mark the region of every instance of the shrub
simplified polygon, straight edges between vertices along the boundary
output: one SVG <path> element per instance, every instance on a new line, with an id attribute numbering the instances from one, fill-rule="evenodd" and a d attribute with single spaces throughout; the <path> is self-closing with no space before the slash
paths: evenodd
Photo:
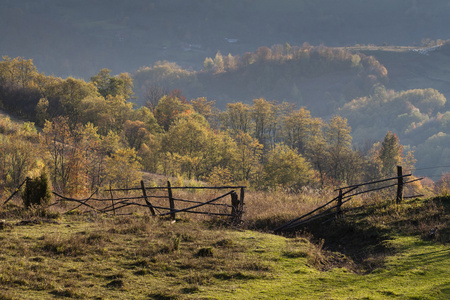
<path id="1" fill-rule="evenodd" d="M 48 175 L 45 169 L 44 169 L 39 177 L 32 179 L 28 178 L 22 197 L 25 207 L 29 208 L 30 206 L 35 205 L 39 205 L 48 204 L 51 198 L 52 193 L 51 192 L 51 187 Z"/>
<path id="2" fill-rule="evenodd" d="M 212 257 L 213 255 L 213 251 L 212 247 L 206 247 L 204 248 L 200 248 L 197 253 L 197 256 L 200 257 Z"/>

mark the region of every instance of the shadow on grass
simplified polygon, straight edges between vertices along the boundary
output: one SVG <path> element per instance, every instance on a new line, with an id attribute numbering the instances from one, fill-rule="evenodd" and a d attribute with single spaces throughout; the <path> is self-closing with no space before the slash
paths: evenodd
<path id="1" fill-rule="evenodd" d="M 450 196 L 427 199 L 416 199 L 405 201 L 399 206 L 392 202 L 386 202 L 370 207 L 350 211 L 342 217 L 326 223 L 324 219 L 309 223 L 300 230 L 288 235 L 307 235 L 309 239 L 317 244 L 321 243 L 327 257 L 326 264 L 323 269 L 335 267 L 345 267 L 358 273 L 366 274 L 384 267 L 386 257 L 395 253 L 397 249 L 388 242 L 397 235 L 412 236 L 420 236 L 424 242 L 431 241 L 442 243 L 448 243 L 450 234 L 449 216 L 450 208 Z M 345 255 L 340 257 L 339 253 Z"/>

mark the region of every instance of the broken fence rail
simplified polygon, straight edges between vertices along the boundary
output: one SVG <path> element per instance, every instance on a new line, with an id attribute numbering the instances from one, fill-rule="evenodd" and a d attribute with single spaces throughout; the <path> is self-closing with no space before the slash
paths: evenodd
<path id="1" fill-rule="evenodd" d="M 293 231 L 308 223 L 325 217 L 332 216 L 334 218 L 342 213 L 342 205 L 351 200 L 354 196 L 380 190 L 386 189 L 391 187 L 398 186 L 396 197 L 396 203 L 400 203 L 404 197 L 403 196 L 403 185 L 424 179 L 422 178 L 418 178 L 404 182 L 404 178 L 412 176 L 412 174 L 402 175 L 402 170 L 400 166 L 397 167 L 398 176 L 364 183 L 347 186 L 334 190 L 339 191 L 339 195 L 326 203 L 315 209 L 278 227 L 273 230 L 276 233 L 289 231 Z M 378 187 L 358 192 L 348 195 L 350 193 L 363 186 L 368 186 L 380 183 L 386 182 L 396 180 L 398 182 L 386 186 Z M 329 207 L 333 202 L 337 203 L 333 206 Z M 325 210 L 319 211 L 325 208 Z"/>
<path id="2" fill-rule="evenodd" d="M 109 192 L 110 198 L 94 198 L 93 196 L 99 192 L 97 191 L 85 199 L 77 199 L 66 197 L 55 192 L 52 193 L 61 199 L 60 201 L 66 201 L 78 203 L 78 205 L 65 213 L 68 213 L 84 206 L 90 210 L 101 213 L 112 213 L 115 215 L 120 210 L 126 207 L 135 206 L 148 208 L 153 216 L 163 216 L 170 215 L 172 219 L 175 219 L 175 215 L 182 212 L 215 216 L 226 216 L 230 217 L 235 221 L 240 221 L 243 213 L 245 190 L 246 186 L 229 186 L 207 187 L 172 187 L 169 181 L 166 187 L 146 187 L 142 180 L 140 188 L 115 189 L 109 188 L 103 192 Z M 216 190 L 231 189 L 231 191 L 204 202 L 200 201 L 176 198 L 173 195 L 173 190 L 181 190 Z M 143 195 L 138 195 L 114 198 L 114 192 L 131 192 L 141 191 Z M 226 212 L 200 211 L 194 210 L 204 206 L 218 207 L 228 211 Z M 169 199 L 169 206 L 151 204 L 154 199 L 160 200 Z M 153 195 L 146 193 L 152 190 L 167 190 L 167 195 Z M 111 202 L 108 205 L 98 208 L 87 202 Z M 223 203 L 214 203 L 228 196 L 231 196 L 231 204 Z M 187 207 L 177 208 L 175 206 L 176 201 L 193 205 Z M 139 203 L 139 201 L 144 199 L 145 203 Z M 240 190 L 239 196 L 235 190 Z"/>

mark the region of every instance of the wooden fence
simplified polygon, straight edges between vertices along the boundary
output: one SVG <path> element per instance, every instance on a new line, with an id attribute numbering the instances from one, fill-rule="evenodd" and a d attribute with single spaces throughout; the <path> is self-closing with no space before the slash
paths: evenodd
<path id="1" fill-rule="evenodd" d="M 187 213 L 200 214 L 212 216 L 223 216 L 231 218 L 235 222 L 240 221 L 243 213 L 245 190 L 245 186 L 198 187 L 172 187 L 168 180 L 166 187 L 146 187 L 143 181 L 141 181 L 140 187 L 124 189 L 114 189 L 110 188 L 104 191 L 110 196 L 106 198 L 95 198 L 96 192 L 86 199 L 75 199 L 62 196 L 55 192 L 52 193 L 58 197 L 58 202 L 73 202 L 78 204 L 65 213 L 69 213 L 81 207 L 87 208 L 88 211 L 115 215 L 122 214 L 125 208 L 142 207 L 147 208 L 152 216 L 169 216 L 174 221 L 177 213 Z M 204 202 L 177 198 L 173 195 L 175 190 L 229 190 L 228 192 Z M 165 195 L 157 194 L 157 191 L 166 191 Z M 229 196 L 229 203 L 225 200 Z M 239 196 L 236 191 L 239 190 Z"/>
<path id="2" fill-rule="evenodd" d="M 402 166 L 397 166 L 397 176 L 395 177 L 348 186 L 337 189 L 338 195 L 334 198 L 325 204 L 299 217 L 294 219 L 279 227 L 274 229 L 275 233 L 294 231 L 311 222 L 327 218 L 327 220 L 331 220 L 341 215 L 343 211 L 342 206 L 345 203 L 351 201 L 352 197 L 367 193 L 386 189 L 397 186 L 396 196 L 395 194 L 396 203 L 399 204 L 405 198 L 410 198 L 403 195 L 404 186 L 409 183 L 423 179 L 424 178 L 419 178 L 408 181 L 403 180 L 406 178 L 412 176 L 411 174 L 403 175 Z M 379 187 L 372 187 L 376 185 L 389 182 L 390 180 L 395 182 Z M 361 191 L 356 191 L 357 189 L 362 187 L 368 187 L 368 189 Z M 420 195 L 415 196 L 416 197 L 420 197 Z"/>

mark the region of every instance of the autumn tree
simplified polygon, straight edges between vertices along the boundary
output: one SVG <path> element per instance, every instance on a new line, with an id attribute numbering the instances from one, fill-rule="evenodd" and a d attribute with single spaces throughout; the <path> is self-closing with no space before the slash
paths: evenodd
<path id="1" fill-rule="evenodd" d="M 298 189 L 306 185 L 313 183 L 314 179 L 314 173 L 310 164 L 306 161 L 304 157 L 295 150 L 283 144 L 278 144 L 267 154 L 267 161 L 264 166 L 265 182 L 267 185 L 274 188 L 279 187 L 295 189 Z"/>
<path id="2" fill-rule="evenodd" d="M 81 115 L 79 121 L 84 124 L 91 123 L 98 127 L 100 133 L 105 135 L 114 127 L 112 124 L 113 120 L 109 113 L 110 109 L 106 100 L 106 99 L 99 95 L 92 95 L 87 97 L 86 97 L 81 101 L 80 106 Z"/>
<path id="3" fill-rule="evenodd" d="M 33 63 L 33 59 L 25 59 L 21 57 L 17 57 L 13 59 L 7 56 L 3 56 L 2 59 L 3 59 L 0 63 L 0 82 L 3 85 L 7 84 L 11 85 L 15 85 L 22 88 L 36 87 L 35 79 L 37 78 L 38 74 L 36 66 Z"/>
<path id="4" fill-rule="evenodd" d="M 161 98 L 157 106 L 156 106 L 154 115 L 159 125 L 166 131 L 168 130 L 172 123 L 176 120 L 178 116 L 184 112 L 192 111 L 192 107 L 190 105 L 183 103 L 180 99 L 176 97 L 165 96 Z"/>
<path id="5" fill-rule="evenodd" d="M 219 124 L 219 115 L 220 111 L 219 110 L 215 105 L 215 101 L 208 101 L 206 97 L 198 97 L 200 98 L 192 99 L 190 103 L 195 111 L 196 112 L 203 116 L 207 120 L 210 125 L 211 128 L 217 129 Z"/>
<path id="6" fill-rule="evenodd" d="M 283 58 L 284 54 L 284 49 L 283 45 L 279 44 L 276 44 L 271 46 L 272 56 L 273 59 L 276 60 L 281 60 Z"/>
<path id="7" fill-rule="evenodd" d="M 70 133 L 71 143 L 67 149 L 66 155 L 66 163 L 64 172 L 67 176 L 62 180 L 66 180 L 65 184 L 65 192 L 71 195 L 76 195 L 83 194 L 86 192 L 88 184 L 88 175 L 87 170 L 89 165 L 88 160 L 88 154 L 90 154 L 89 140 L 87 140 L 84 134 L 83 126 L 81 124 L 77 124 Z"/>
<path id="8" fill-rule="evenodd" d="M 155 173 L 162 171 L 158 169 L 161 165 L 161 158 L 164 154 L 162 150 L 161 142 L 162 136 L 161 134 L 153 134 L 149 133 L 148 137 L 144 143 L 140 147 L 137 155 L 141 158 L 141 162 L 143 169 Z"/>
<path id="9" fill-rule="evenodd" d="M 253 127 L 252 111 L 250 106 L 241 102 L 234 103 L 227 103 L 227 109 L 220 116 L 221 121 L 222 125 L 222 129 L 230 129 L 232 133 L 237 133 L 241 132 L 245 133 L 249 133 L 252 131 Z"/>
<path id="10" fill-rule="evenodd" d="M 100 181 L 97 166 L 97 162 L 99 158 L 100 137 L 97 132 L 97 128 L 90 124 L 83 125 L 79 123 L 71 126 L 67 117 L 58 117 L 51 121 L 47 121 L 44 127 L 42 139 L 50 159 L 50 166 L 51 178 L 55 187 L 62 192 L 71 195 L 83 194 L 90 188 L 94 188 Z"/>
<path id="11" fill-rule="evenodd" d="M 105 68 L 99 71 L 97 75 L 91 77 L 90 80 L 97 88 L 99 93 L 105 98 L 108 96 L 116 97 L 117 96 L 123 97 L 125 99 L 129 99 L 134 94 L 133 89 L 133 81 L 131 77 L 126 73 L 122 73 L 116 76 L 110 76 L 111 70 Z"/>
<path id="12" fill-rule="evenodd" d="M 105 174 L 105 161 L 109 154 L 119 147 L 119 137 L 111 133 L 105 136 L 103 136 L 99 133 L 98 128 L 91 123 L 81 126 L 79 134 L 82 139 L 80 142 L 86 164 L 85 169 L 80 171 L 86 173 L 86 188 L 91 192 L 103 185 Z"/>
<path id="13" fill-rule="evenodd" d="M 101 187 L 107 184 L 106 177 L 106 168 L 107 170 L 106 162 L 109 157 L 114 153 L 124 147 L 120 140 L 120 136 L 116 133 L 112 131 L 105 135 L 98 135 L 97 134 L 97 128 L 93 127 L 92 130 L 86 130 L 86 132 L 93 136 L 92 140 L 97 142 L 92 146 L 95 146 L 94 151 L 90 151 L 88 159 L 89 161 L 87 171 L 88 172 L 89 184 L 91 191 L 95 190 L 95 188 Z M 100 138 L 96 140 L 97 135 Z"/>
<path id="14" fill-rule="evenodd" d="M 68 154 L 72 140 L 72 136 L 71 136 L 68 118 L 61 117 L 46 122 L 43 130 L 43 142 L 51 158 L 51 169 L 50 167 L 52 181 L 61 191 L 65 192 L 68 179 Z"/>
<path id="15" fill-rule="evenodd" d="M 234 139 L 237 145 L 236 158 L 235 167 L 234 165 L 233 170 L 235 177 L 238 182 L 246 182 L 255 181 L 260 174 L 256 173 L 260 171 L 261 165 L 260 163 L 262 155 L 263 149 L 263 145 L 258 142 L 258 140 L 250 136 L 251 135 L 242 131 L 238 131 L 234 136 Z"/>
<path id="16" fill-rule="evenodd" d="M 215 56 L 214 60 L 214 64 L 213 69 L 215 73 L 220 73 L 225 71 L 224 59 L 223 58 L 222 54 L 218 51 Z"/>
<path id="17" fill-rule="evenodd" d="M 347 120 L 339 116 L 334 116 L 325 127 L 325 136 L 327 143 L 327 148 L 329 163 L 330 171 L 330 175 L 336 180 L 341 181 L 345 180 L 345 173 L 349 170 L 347 170 L 344 157 L 345 159 L 352 150 L 351 147 L 352 138 L 350 134 L 351 130 L 350 126 L 347 124 Z"/>
<path id="18" fill-rule="evenodd" d="M 150 133 L 146 128 L 145 123 L 141 121 L 132 121 L 128 120 L 124 122 L 123 136 L 129 147 L 134 149 L 139 150 L 144 143 L 148 141 Z"/>
<path id="19" fill-rule="evenodd" d="M 207 59 L 206 57 L 203 63 L 204 70 L 208 72 L 213 70 L 214 66 L 214 62 L 212 58 L 211 57 L 207 57 Z"/>
<path id="20" fill-rule="evenodd" d="M 322 124 L 320 121 L 320 128 L 309 138 L 305 148 L 305 155 L 314 168 L 318 172 L 322 186 L 324 185 L 328 175 L 328 151 L 326 138 L 322 128 Z"/>
<path id="21" fill-rule="evenodd" d="M 179 89 L 174 89 L 170 91 L 168 95 L 169 98 L 176 98 L 180 100 L 183 104 L 189 104 L 189 102 L 185 96 L 183 95 L 181 90 Z"/>
<path id="22" fill-rule="evenodd" d="M 118 133 L 123 130 L 123 125 L 125 121 L 129 119 L 131 114 L 133 113 L 133 103 L 128 101 L 124 98 L 120 96 L 107 96 L 106 99 L 106 106 L 105 104 L 106 110 L 100 116 L 105 119 L 106 123 L 106 127 L 103 131 L 107 132 L 111 130 Z"/>
<path id="23" fill-rule="evenodd" d="M 159 85 L 149 85 L 145 87 L 144 97 L 143 95 L 143 97 L 145 102 L 145 106 L 149 108 L 152 112 L 155 109 L 160 99 L 169 94 L 169 91 L 165 88 Z"/>
<path id="24" fill-rule="evenodd" d="M 235 70 L 238 68 L 239 64 L 239 58 L 238 56 L 234 56 L 230 53 L 225 57 L 223 58 L 224 60 L 225 69 L 230 71 Z"/>
<path id="25" fill-rule="evenodd" d="M 40 150 L 39 145 L 36 144 L 37 134 L 33 124 L 25 123 L 17 130 L 11 130 L 7 128 L 3 128 L 0 137 L 0 185 L 9 188 L 16 187 L 23 182 L 28 175 L 36 168 L 39 161 L 39 156 Z M 2 120 L 3 125 L 8 122 L 9 118 L 6 118 L 6 120 Z"/>
<path id="26" fill-rule="evenodd" d="M 381 168 L 382 174 L 387 175 L 392 174 L 394 171 L 396 166 L 401 164 L 403 153 L 403 147 L 400 143 L 398 136 L 392 132 L 388 131 L 385 136 L 381 144 L 378 154 L 377 158 L 378 158 L 381 164 Z"/>
<path id="27" fill-rule="evenodd" d="M 134 120 L 141 118 L 145 118 L 144 122 L 150 121 L 151 117 L 156 125 L 156 121 L 153 117 L 153 114 L 150 113 L 147 108 L 142 108 L 137 110 L 133 110 L 133 103 L 129 102 L 124 98 L 120 96 L 112 96 L 108 95 L 106 99 L 98 95 L 96 96 L 88 96 L 82 100 L 79 106 L 80 111 L 82 112 L 79 121 L 84 124 L 91 123 L 98 127 L 99 133 L 105 136 L 109 131 L 113 131 L 119 134 L 123 129 L 124 122 L 130 119 Z"/>
<path id="28" fill-rule="evenodd" d="M 131 112 L 130 117 L 129 119 L 135 121 L 140 121 L 144 123 L 145 124 L 145 128 L 151 133 L 157 133 L 162 132 L 162 128 L 159 125 L 153 113 L 149 108 L 144 106 L 137 109 L 133 109 Z"/>
<path id="29" fill-rule="evenodd" d="M 39 74 L 31 59 L 26 59 L 19 57 L 12 59 L 7 56 L 3 56 L 3 61 L 0 61 L 0 105 L 5 109 L 21 117 L 32 119 L 34 116 L 34 108 L 41 97 L 36 80 Z"/>
<path id="30" fill-rule="evenodd" d="M 213 168 L 213 169 L 208 175 L 206 179 L 206 180 L 210 185 L 215 186 L 219 186 L 230 185 L 234 183 L 234 177 L 230 169 L 227 167 L 224 168 L 220 166 L 217 166 Z"/>
<path id="31" fill-rule="evenodd" d="M 205 119 L 199 115 L 192 115 L 187 117 L 178 119 L 173 124 L 164 136 L 162 141 L 163 149 L 171 154 L 170 158 L 174 158 L 179 161 L 181 168 L 179 171 L 182 174 L 186 174 L 187 178 L 199 177 L 202 172 L 202 161 L 206 159 L 207 153 L 207 144 L 211 141 L 210 136 L 209 127 Z"/>
<path id="32" fill-rule="evenodd" d="M 39 126 L 43 126 L 45 123 L 45 121 L 50 119 L 50 116 L 48 111 L 49 107 L 49 103 L 48 99 L 44 98 L 41 98 L 36 106 L 35 110 L 36 112 L 36 122 Z"/>
<path id="33" fill-rule="evenodd" d="M 111 156 L 106 159 L 106 181 L 111 183 L 111 186 L 116 187 L 126 188 L 130 188 L 137 184 L 141 178 L 140 172 L 141 166 L 139 157 L 134 149 L 126 148 L 121 148 L 112 153 Z"/>
<path id="34" fill-rule="evenodd" d="M 252 113 L 253 121 L 254 119 L 255 129 L 254 136 L 265 148 L 269 149 L 269 145 L 273 145 L 273 140 L 276 133 L 277 127 L 277 106 L 273 103 L 269 102 L 262 98 L 253 100 Z"/>
<path id="35" fill-rule="evenodd" d="M 272 57 L 272 52 L 270 48 L 263 46 L 265 47 L 259 47 L 256 51 L 255 56 L 255 60 L 259 62 L 264 62 L 270 60 Z"/>
<path id="36" fill-rule="evenodd" d="M 82 114 L 81 108 L 81 104 L 84 99 L 89 96 L 93 96 L 97 95 L 96 89 L 93 84 L 87 83 L 81 79 L 77 79 L 70 77 L 66 79 L 59 82 L 54 88 L 53 94 L 51 98 L 55 97 L 58 99 L 57 106 L 50 107 L 53 111 L 52 115 L 63 115 L 69 118 L 70 122 L 73 124 L 79 122 Z"/>
<path id="37" fill-rule="evenodd" d="M 322 121 L 318 119 L 312 117 L 309 111 L 304 108 L 300 108 L 302 109 L 292 111 L 285 116 L 283 120 L 283 127 L 282 125 L 284 143 L 290 147 L 296 149 L 301 154 L 305 154 L 307 150 L 308 143 L 322 130 Z"/>

